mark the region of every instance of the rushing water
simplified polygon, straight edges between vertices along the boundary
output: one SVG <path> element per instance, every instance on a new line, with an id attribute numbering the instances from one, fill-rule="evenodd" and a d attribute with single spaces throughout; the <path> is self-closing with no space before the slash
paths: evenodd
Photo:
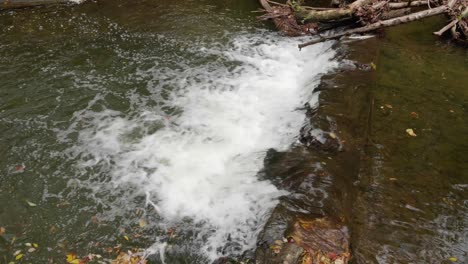
<path id="1" fill-rule="evenodd" d="M 280 195 L 287 194 L 268 181 L 257 179 L 256 174 L 262 167 L 266 151 L 271 148 L 283 151 L 295 142 L 306 115 L 300 109 L 305 103 L 316 104 L 317 98 L 312 93 L 322 75 L 337 66 L 333 59 L 335 52 L 325 43 L 299 53 L 295 40 L 286 39 L 264 29 L 253 27 L 255 17 L 246 10 L 230 10 L 227 3 L 152 3 L 136 5 L 122 1 L 126 8 L 112 11 L 116 4 L 109 3 L 109 9 L 94 4 L 70 9 L 40 9 L 3 14 L 4 32 L 2 59 L 14 64 L 2 63 L 2 77 L 6 79 L 2 105 L 2 123 L 16 132 L 3 133 L 25 137 L 10 146 L 7 156 L 12 158 L 5 165 L 7 177 L 26 177 L 21 181 L 37 185 L 31 194 L 24 192 L 25 200 L 34 201 L 42 210 L 52 203 L 73 208 L 75 216 L 61 211 L 51 213 L 72 218 L 47 225 L 66 225 L 60 233 L 91 219 L 126 229 L 138 223 L 144 223 L 153 231 L 144 247 L 150 252 L 167 251 L 166 230 L 174 229 L 192 253 L 197 253 L 212 260 L 223 255 L 235 255 L 254 248 L 257 235 Z M 13 174 L 16 164 L 25 164 L 26 174 Z M 117 237 L 130 236 L 121 230 Z M 88 233 L 87 238 L 94 240 L 98 237 Z M 144 212 L 132 215 L 138 207 Z M 91 218 L 84 220 L 81 216 L 90 214 Z M 16 41 L 15 36 L 21 35 L 21 43 Z M 85 250 L 77 248 L 81 255 Z"/>
<path id="2" fill-rule="evenodd" d="M 371 147 L 359 147 L 362 162 L 353 164 L 333 164 L 341 158 L 304 150 L 296 140 L 306 119 L 304 104 L 317 105 L 319 93 L 313 93 L 323 75 L 339 68 L 338 50 L 328 42 L 297 51 L 297 39 L 282 38 L 255 19 L 256 1 L 203 0 L 199 1 L 116 1 L 106 0 L 70 7 L 37 8 L 0 13 L 0 226 L 6 229 L 0 236 L 0 263 L 8 263 L 19 249 L 25 255 L 21 261 L 36 263 L 63 263 L 66 254 L 74 252 L 81 256 L 91 253 L 100 254 L 107 259 L 115 259 L 119 249 L 153 255 L 150 261 L 172 263 L 206 263 L 221 256 L 237 256 L 255 248 L 258 234 L 281 196 L 292 196 L 322 212 L 334 212 L 329 200 L 346 198 L 349 224 L 356 263 L 425 263 L 447 261 L 451 256 L 466 261 L 467 230 L 466 163 L 466 92 L 462 85 L 466 79 L 466 54 L 433 47 L 433 39 L 404 40 L 405 48 L 393 43 L 391 33 L 382 46 L 372 45 L 367 51 L 381 50 L 380 56 L 370 57 L 377 65 L 377 71 L 363 75 L 326 94 L 330 108 L 341 114 L 322 117 L 329 121 L 349 115 L 352 125 L 341 121 L 335 129 L 349 142 L 358 141 L 364 135 L 358 112 L 368 112 L 368 96 L 375 100 Z M 259 171 L 272 176 L 285 175 L 293 189 L 258 176 Z M 332 164 L 339 173 L 318 177 L 324 164 Z M 449 57 L 454 66 L 440 73 L 445 55 Z M 413 126 L 419 137 L 408 139 L 404 130 Z M 408 121 L 411 111 L 419 112 L 416 124 Z M 433 154 L 418 155 L 429 146 L 435 146 Z M 24 243 L 38 243 L 38 248 L 32 253 Z M 445 90 L 443 94 L 435 93 L 430 87 L 435 84 Z M 267 153 L 276 153 L 280 158 L 267 158 Z M 424 109 L 430 109 L 431 117 L 426 119 Z"/>

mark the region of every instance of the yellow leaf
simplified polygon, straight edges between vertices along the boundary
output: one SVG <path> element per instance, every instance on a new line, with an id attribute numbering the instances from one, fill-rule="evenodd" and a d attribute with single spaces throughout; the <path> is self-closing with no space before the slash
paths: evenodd
<path id="1" fill-rule="evenodd" d="M 18 254 L 15 258 L 15 260 L 20 260 L 23 256 L 23 254 Z"/>
<path id="2" fill-rule="evenodd" d="M 66 255 L 66 259 L 67 263 L 72 263 L 72 261 L 76 259 L 76 255 L 73 253 L 68 254 Z"/>
<path id="3" fill-rule="evenodd" d="M 146 226 L 147 224 L 145 220 L 144 219 L 140 219 L 139 222 L 139 226 L 142 228 Z"/>
<path id="4" fill-rule="evenodd" d="M 38 244 L 36 243 L 31 244 L 33 245 L 33 247 L 37 248 L 38 246 Z"/>
<path id="5" fill-rule="evenodd" d="M 408 128 L 407 130 L 406 128 L 406 133 L 411 136 L 414 137 L 416 137 L 417 136 L 413 130 L 413 129 Z"/>
<path id="6" fill-rule="evenodd" d="M 80 260 L 79 259 L 75 259 L 70 262 L 68 263 L 73 264 L 80 264 Z"/>
<path id="7" fill-rule="evenodd" d="M 129 237 L 128 236 L 124 236 L 124 238 L 128 241 L 129 241 Z"/>
<path id="8" fill-rule="evenodd" d="M 31 202 L 27 200 L 26 201 L 26 202 L 29 206 L 34 207 L 38 206 L 37 205 L 37 204 Z"/>
<path id="9" fill-rule="evenodd" d="M 456 262 L 457 260 L 457 258 L 455 257 L 450 257 L 449 260 L 453 262 Z"/>
<path id="10" fill-rule="evenodd" d="M 372 61 L 370 64 L 370 65 L 373 70 L 376 70 L 377 68 L 376 63 L 375 65 Z"/>
<path id="11" fill-rule="evenodd" d="M 0 235 L 4 235 L 6 231 L 7 230 L 3 227 L 0 227 Z"/>

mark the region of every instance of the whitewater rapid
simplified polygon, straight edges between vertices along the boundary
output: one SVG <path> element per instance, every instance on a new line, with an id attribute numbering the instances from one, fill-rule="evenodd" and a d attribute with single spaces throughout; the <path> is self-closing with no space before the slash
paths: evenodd
<path id="1" fill-rule="evenodd" d="M 297 40 L 284 38 L 267 32 L 233 35 L 228 43 L 212 45 L 196 44 L 190 47 L 192 53 L 210 58 L 195 66 L 187 58 L 164 56 L 144 59 L 146 63 L 153 63 L 152 67 L 141 68 L 130 74 L 137 79 L 145 81 L 146 94 L 129 90 L 127 99 L 130 107 L 125 111 L 104 107 L 93 107 L 106 99 L 105 90 L 88 103 L 88 107 L 74 113 L 73 125 L 63 134 L 77 133 L 77 143 L 69 150 L 78 160 L 77 167 L 89 176 L 84 179 L 78 177 L 79 185 L 91 191 L 93 197 L 99 197 L 99 203 L 106 203 L 110 216 L 123 208 L 135 205 L 127 202 L 138 197 L 146 197 L 143 206 L 160 217 L 161 222 L 154 224 L 166 227 L 185 222 L 185 228 L 198 230 L 191 243 L 196 252 L 201 252 L 212 260 L 224 254 L 238 254 L 245 250 L 254 248 L 257 235 L 280 196 L 287 194 L 268 181 L 257 179 L 257 172 L 262 169 L 265 152 L 271 148 L 281 151 L 287 150 L 297 139 L 299 131 L 305 120 L 304 112 L 300 109 L 306 102 L 313 106 L 317 104 L 317 94 L 312 91 L 319 84 L 320 76 L 334 69 L 337 65 L 334 52 L 329 43 L 318 44 L 299 51 L 296 46 Z M 221 251 L 228 241 L 236 245 L 234 250 L 226 252 Z M 106 200 L 105 195 L 119 189 L 118 196 Z M 154 248 L 160 248 L 159 240 L 155 238 Z M 139 63 L 142 53 L 134 63 Z"/>

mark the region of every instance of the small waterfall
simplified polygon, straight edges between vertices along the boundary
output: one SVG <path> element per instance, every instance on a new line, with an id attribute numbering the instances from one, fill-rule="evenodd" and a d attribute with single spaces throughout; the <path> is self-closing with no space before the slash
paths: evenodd
<path id="1" fill-rule="evenodd" d="M 214 43 L 210 46 L 201 44 L 191 47 L 191 51 L 202 59 L 197 65 L 182 57 L 170 58 L 174 63 L 167 63 L 167 58 L 147 58 L 146 62 L 153 60 L 152 67 L 137 70 L 134 74 L 147 82 L 146 89 L 149 94 L 128 93 L 128 101 L 131 105 L 131 110 L 124 112 L 113 109 L 94 109 L 93 105 L 104 99 L 104 95 L 98 95 L 88 108 L 75 113 L 74 125 L 68 132 L 76 130 L 79 144 L 69 149 L 79 158 L 78 166 L 87 171 L 88 177 L 80 183 L 91 191 L 93 195 L 109 205 L 109 216 L 125 207 L 131 206 L 137 197 L 145 197 L 146 208 L 155 208 L 152 212 L 160 217 L 160 223 L 153 223 L 164 228 L 176 225 L 183 229 L 196 230 L 195 235 L 185 242 L 211 260 L 223 255 L 238 254 L 255 246 L 256 237 L 277 200 L 285 192 L 276 188 L 272 183 L 258 179 L 256 175 L 263 165 L 263 160 L 268 149 L 285 150 L 295 142 L 305 117 L 301 110 L 296 110 L 307 102 L 311 105 L 317 104 L 317 96 L 311 92 L 318 84 L 320 76 L 338 65 L 333 59 L 335 55 L 328 42 L 300 51 L 296 47 L 297 40 L 285 39 L 267 32 L 260 31 L 254 34 L 248 33 L 234 36 L 225 44 Z M 119 189 L 118 196 L 106 201 L 104 193 L 115 193 Z M 161 242 L 154 245 L 155 253 L 165 246 Z"/>

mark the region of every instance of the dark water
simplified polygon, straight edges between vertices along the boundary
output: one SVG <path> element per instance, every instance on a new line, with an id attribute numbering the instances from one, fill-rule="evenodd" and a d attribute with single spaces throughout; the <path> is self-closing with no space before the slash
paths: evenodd
<path id="1" fill-rule="evenodd" d="M 282 192 L 268 182 L 255 180 L 267 149 L 274 148 L 286 153 L 298 134 L 305 113 L 292 110 L 306 102 L 317 102 L 311 92 L 320 76 L 338 67 L 336 52 L 343 52 L 355 60 L 376 63 L 377 71 L 352 73 L 336 80 L 341 89 L 324 93 L 320 101 L 334 112 L 349 115 L 337 123 L 347 141 L 355 145 L 355 152 L 342 154 L 344 163 L 327 162 L 335 173 L 323 188 L 329 198 L 340 200 L 351 231 L 351 243 L 355 263 L 440 263 L 456 257 L 459 264 L 467 260 L 468 237 L 467 110 L 468 56 L 465 50 L 436 41 L 428 32 L 444 24 L 438 19 L 391 29 L 382 39 L 373 39 L 345 47 L 330 48 L 330 44 L 319 45 L 297 56 L 294 41 L 282 39 L 255 20 L 256 1 L 101 1 L 73 7 L 57 7 L 0 12 L 0 226 L 6 229 L 0 237 L 0 263 L 13 261 L 15 251 L 22 250 L 22 263 L 63 263 L 67 253 L 76 252 L 80 257 L 90 253 L 102 255 L 108 261 L 116 258 L 118 251 L 153 249 L 153 261 L 160 263 L 159 251 L 167 251 L 166 263 L 204 263 L 211 257 L 198 253 L 235 255 L 255 245 L 255 237 Z M 307 159 L 307 151 L 291 152 L 292 159 Z M 292 174 L 302 171 L 304 164 L 281 170 Z M 153 175 L 164 172 L 178 180 L 160 180 Z M 29 252 L 26 243 L 38 243 L 37 251 Z M 343 194 L 333 191 L 332 184 L 343 187 Z M 418 135 L 412 138 L 405 131 L 411 129 Z M 348 162 L 359 156 L 358 163 Z M 187 123 L 190 118 L 201 123 Z M 148 201 L 156 201 L 156 209 Z M 233 212 L 229 218 L 226 208 Z M 237 89 L 249 84 L 246 90 Z"/>
<path id="2" fill-rule="evenodd" d="M 438 41 L 427 33 L 429 29 L 439 27 L 441 19 L 436 18 L 390 30 L 379 45 L 375 59 L 377 68 L 369 85 L 369 102 L 373 103 L 368 143 L 362 162 L 362 169 L 356 182 L 358 198 L 355 203 L 355 254 L 361 259 L 370 258 L 381 263 L 434 263 L 449 262 L 449 257 L 456 257 L 460 263 L 467 261 L 468 247 L 468 189 L 468 169 L 467 156 L 468 146 L 467 107 L 468 55 L 465 50 Z M 404 131 L 410 127 L 418 135 L 412 138 Z"/>

